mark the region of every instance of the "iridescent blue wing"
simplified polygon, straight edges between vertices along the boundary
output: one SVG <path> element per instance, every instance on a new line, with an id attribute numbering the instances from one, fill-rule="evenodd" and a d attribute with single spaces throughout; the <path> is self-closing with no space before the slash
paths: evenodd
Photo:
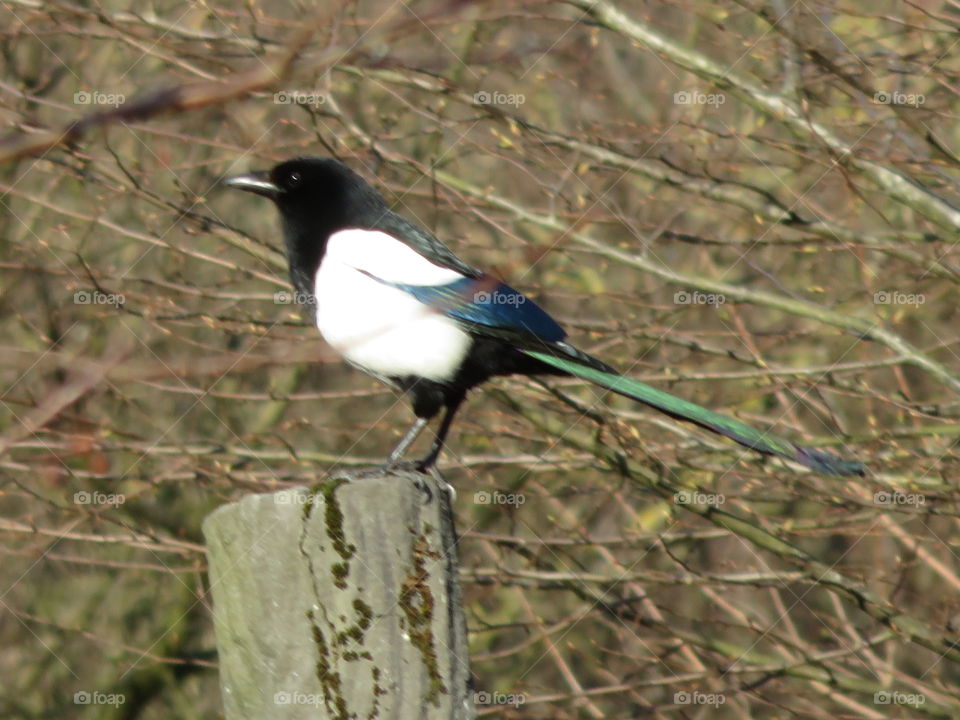
<path id="1" fill-rule="evenodd" d="M 391 282 L 369 275 L 374 279 L 408 293 L 424 304 L 481 332 L 486 328 L 517 333 L 548 342 L 558 342 L 566 338 L 566 333 L 551 316 L 523 294 L 489 275 L 483 274 L 476 277 L 465 277 L 448 284 L 425 286 Z"/>

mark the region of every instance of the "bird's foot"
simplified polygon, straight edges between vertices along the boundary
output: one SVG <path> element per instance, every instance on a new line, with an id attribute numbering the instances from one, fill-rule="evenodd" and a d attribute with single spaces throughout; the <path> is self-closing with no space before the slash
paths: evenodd
<path id="1" fill-rule="evenodd" d="M 428 474 L 436 481 L 441 490 L 449 494 L 451 503 L 455 501 L 457 496 L 455 488 L 445 479 L 430 458 L 420 458 L 422 459 L 409 461 L 389 460 L 374 468 L 358 473 L 356 477 L 367 477 L 376 475 L 405 473 Z M 418 483 L 427 495 L 433 497 L 429 487 L 424 483 Z"/>
<path id="2" fill-rule="evenodd" d="M 407 473 L 411 472 L 415 473 L 424 474 L 427 469 L 420 460 L 410 461 L 388 460 L 373 470 L 372 472 L 387 474 Z"/>
<path id="3" fill-rule="evenodd" d="M 353 478 L 366 478 L 391 474 L 397 474 L 413 472 L 422 474 L 425 470 L 419 463 L 419 461 L 404 461 L 388 459 L 380 465 L 353 473 Z"/>

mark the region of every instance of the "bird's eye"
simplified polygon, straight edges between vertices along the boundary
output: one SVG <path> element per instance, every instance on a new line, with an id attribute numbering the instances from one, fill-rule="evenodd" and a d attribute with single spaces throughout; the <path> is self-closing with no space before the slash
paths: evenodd
<path id="1" fill-rule="evenodd" d="M 294 171 L 287 176 L 286 183 L 288 189 L 293 189 L 299 186 L 302 180 L 301 173 Z"/>

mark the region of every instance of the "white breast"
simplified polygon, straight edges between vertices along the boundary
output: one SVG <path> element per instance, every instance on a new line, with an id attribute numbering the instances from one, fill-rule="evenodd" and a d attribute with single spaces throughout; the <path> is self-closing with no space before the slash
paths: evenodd
<path id="1" fill-rule="evenodd" d="M 352 363 L 378 376 L 414 375 L 440 381 L 452 378 L 472 344 L 470 336 L 444 315 L 418 301 L 405 292 L 379 282 L 375 279 L 419 285 L 443 285 L 461 278 L 461 274 L 434 264 L 388 234 L 378 231 L 351 229 L 337 232 L 330 236 L 315 280 L 316 314 L 317 326 L 327 342 Z"/>

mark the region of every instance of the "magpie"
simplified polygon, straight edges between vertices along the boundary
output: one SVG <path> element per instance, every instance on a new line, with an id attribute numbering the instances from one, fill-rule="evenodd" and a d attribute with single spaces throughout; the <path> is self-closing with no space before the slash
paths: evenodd
<path id="1" fill-rule="evenodd" d="M 760 453 L 790 459 L 816 472 L 831 475 L 863 475 L 865 466 L 821 450 L 801 446 L 619 374 L 614 368 L 567 343 L 565 330 L 531 299 L 494 277 L 465 263 L 429 232 L 392 211 L 381 194 L 350 168 L 333 158 L 306 157 L 283 162 L 268 170 L 225 178 L 226 185 L 271 199 L 279 211 L 290 279 L 297 295 L 326 341 L 352 365 L 407 394 L 417 419 L 390 454 L 384 466 L 393 469 L 429 421 L 444 411 L 430 452 L 411 465 L 422 472 L 436 463 L 454 417 L 469 390 L 496 376 L 519 375 L 574 376 L 652 407 L 676 419 L 692 422 Z"/>

